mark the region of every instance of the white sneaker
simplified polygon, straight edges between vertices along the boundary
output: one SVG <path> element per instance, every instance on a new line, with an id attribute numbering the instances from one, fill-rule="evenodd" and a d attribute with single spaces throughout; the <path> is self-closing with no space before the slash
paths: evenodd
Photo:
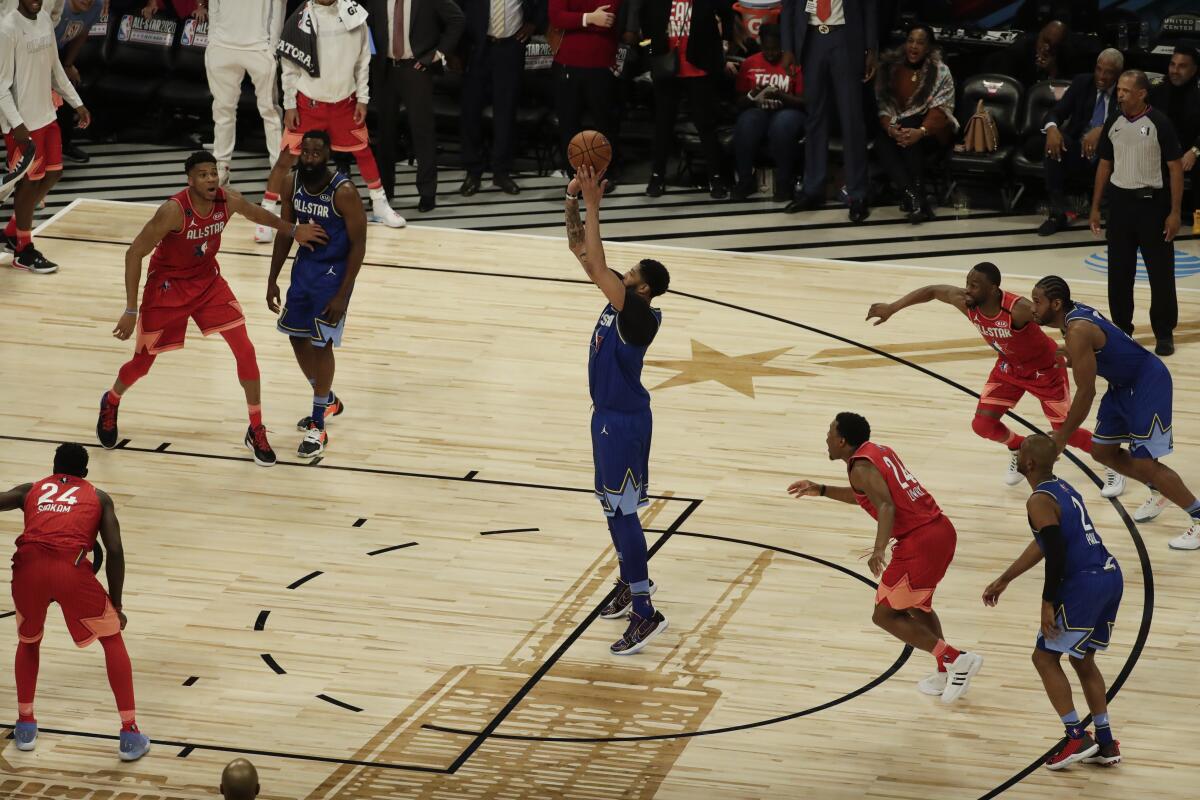
<path id="1" fill-rule="evenodd" d="M 948 677 L 948 672 L 936 672 L 931 674 L 917 683 L 917 690 L 923 694 L 931 696 L 941 696 L 946 688 Z"/>
<path id="2" fill-rule="evenodd" d="M 1195 520 L 1188 530 L 1179 536 L 1173 539 L 1169 543 L 1169 548 L 1177 550 L 1196 550 L 1200 549 L 1200 520 Z"/>
<path id="3" fill-rule="evenodd" d="M 275 232 L 274 229 L 264 225 L 255 225 L 254 241 L 257 243 L 269 243 L 273 241 Z"/>
<path id="4" fill-rule="evenodd" d="M 380 224 L 393 228 L 402 228 L 406 226 L 406 220 L 400 215 L 384 200 L 373 199 L 372 206 L 372 212 L 369 218 L 369 222 Z"/>
<path id="5" fill-rule="evenodd" d="M 1004 479 L 1007 486 L 1014 486 L 1020 483 L 1024 479 L 1018 470 L 1018 451 L 1013 449 L 1010 453 L 1010 463 Z"/>
<path id="6" fill-rule="evenodd" d="M 979 671 L 983 662 L 983 657 L 977 654 L 963 651 L 952 664 L 947 665 L 948 675 L 946 686 L 941 696 L 942 703 L 950 703 L 962 696 L 969 687 L 971 678 Z"/>
<path id="7" fill-rule="evenodd" d="M 1134 512 L 1133 519 L 1137 522 L 1147 522 L 1153 520 L 1158 517 L 1170 502 L 1156 490 L 1151 489 L 1149 498 Z"/>
<path id="8" fill-rule="evenodd" d="M 1106 469 L 1106 476 L 1105 483 L 1100 492 L 1101 496 L 1105 498 L 1115 498 L 1120 496 L 1124 491 L 1126 487 L 1126 480 L 1124 476 L 1110 469 Z"/>

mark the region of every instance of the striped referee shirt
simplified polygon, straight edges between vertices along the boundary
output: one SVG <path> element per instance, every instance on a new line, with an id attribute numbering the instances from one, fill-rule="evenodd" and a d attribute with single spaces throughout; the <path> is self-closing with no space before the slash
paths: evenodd
<path id="1" fill-rule="evenodd" d="M 1162 188 L 1170 185 L 1168 162 L 1180 159 L 1182 154 L 1174 128 L 1165 113 L 1148 106 L 1140 115 L 1131 118 L 1122 113 L 1108 121 L 1103 129 L 1097 151 L 1098 157 L 1114 163 L 1110 182 L 1120 189 Z"/>

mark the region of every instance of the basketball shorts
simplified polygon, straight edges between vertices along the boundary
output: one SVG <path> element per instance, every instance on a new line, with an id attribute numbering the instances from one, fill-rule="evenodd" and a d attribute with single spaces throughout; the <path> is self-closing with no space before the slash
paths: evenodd
<path id="1" fill-rule="evenodd" d="M 45 621 L 49 605 L 58 602 L 71 637 L 78 647 L 85 647 L 98 639 L 120 633 L 120 620 L 104 588 L 93 574 L 91 562 L 86 558 L 86 551 L 58 550 L 38 545 L 28 545 L 18 548 L 13 557 L 11 591 L 14 603 L 19 641 L 36 644 L 43 637 Z"/>
<path id="2" fill-rule="evenodd" d="M 636 514 L 638 509 L 648 504 L 648 468 L 652 429 L 652 415 L 649 409 L 630 413 L 595 408 L 592 415 L 591 432 L 595 472 L 595 493 L 607 517 Z"/>
<path id="3" fill-rule="evenodd" d="M 953 559 L 956 546 L 956 530 L 948 518 L 942 515 L 937 519 L 913 530 L 896 541 L 891 553 L 891 559 L 880 578 L 875 600 L 876 604 L 885 603 L 895 610 L 914 608 L 931 612 L 933 594 Z"/>
<path id="4" fill-rule="evenodd" d="M 1092 443 L 1101 445 L 1128 444 L 1131 456 L 1143 458 L 1161 458 L 1173 452 L 1172 417 L 1173 384 L 1171 376 L 1165 365 L 1155 359 L 1143 369 L 1134 386 L 1109 386 L 1100 403 Z"/>
<path id="5" fill-rule="evenodd" d="M 49 172 L 61 171 L 63 167 L 62 142 L 61 130 L 55 120 L 47 125 L 30 132 L 30 137 L 35 147 L 35 159 L 30 169 L 26 174 L 26 179 L 33 181 L 41 180 Z M 12 169 L 21 159 L 22 151 L 11 132 L 4 135 L 6 147 L 9 157 L 8 168 Z"/>
<path id="6" fill-rule="evenodd" d="M 163 305 L 153 303 L 149 295 L 151 287 L 148 283 L 137 322 L 137 332 L 136 353 L 144 350 L 152 355 L 184 347 L 189 317 L 194 320 L 204 336 L 245 325 L 245 318 L 240 305 L 224 278 L 218 274 L 199 295 L 189 302 L 179 305 Z"/>
<path id="7" fill-rule="evenodd" d="M 1106 569 L 1075 573 L 1063 582 L 1056 611 L 1056 623 L 1060 633 L 1048 641 L 1039 630 L 1035 647 L 1041 650 L 1068 654 L 1076 658 L 1083 658 L 1089 650 L 1105 650 L 1109 644 L 1123 592 L 1123 576 L 1115 560 L 1110 558 Z"/>
<path id="8" fill-rule="evenodd" d="M 346 267 L 345 262 L 306 262 L 297 257 L 292 269 L 291 280 L 277 324 L 278 331 L 292 337 L 308 337 L 314 345 L 323 347 L 327 344 L 340 346 L 345 325 L 346 313 L 335 326 L 322 319 L 323 312 L 342 285 Z"/>
<path id="9" fill-rule="evenodd" d="M 355 94 L 339 102 L 330 103 L 310 99 L 298 92 L 296 99 L 299 119 L 296 131 L 285 129 L 280 150 L 286 149 L 293 155 L 299 155 L 304 134 L 312 130 L 324 130 L 330 137 L 332 150 L 342 152 L 356 152 L 368 148 L 369 134 L 365 123 L 355 123 L 354 116 L 357 100 Z"/>
<path id="10" fill-rule="evenodd" d="M 1067 369 L 1064 363 L 1028 378 L 1015 375 L 1006 368 L 1007 364 L 999 360 L 991 371 L 981 393 L 979 404 L 999 407 L 1007 410 L 1016 406 L 1027 391 L 1040 402 L 1045 418 L 1053 425 L 1061 425 L 1065 420 L 1071 404 L 1071 395 Z"/>

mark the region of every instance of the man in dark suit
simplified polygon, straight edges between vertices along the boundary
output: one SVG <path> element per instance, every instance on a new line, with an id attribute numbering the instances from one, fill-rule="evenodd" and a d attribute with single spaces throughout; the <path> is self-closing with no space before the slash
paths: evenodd
<path id="1" fill-rule="evenodd" d="M 400 101 L 406 105 L 412 142 L 417 162 L 418 211 L 431 211 L 436 205 L 437 176 L 435 127 L 433 109 L 433 72 L 444 67 L 446 55 L 452 53 L 463 31 L 464 17 L 455 0 L 367 0 L 371 32 L 376 49 L 372 62 L 372 96 L 378 103 L 380 123 L 377 156 L 384 187 L 389 197 L 394 197 L 398 107 Z"/>
<path id="2" fill-rule="evenodd" d="M 1092 73 L 1076 75 L 1068 89 L 1044 117 L 1041 142 L 1044 159 L 1045 182 L 1049 204 L 1049 216 L 1038 229 L 1038 235 L 1049 236 L 1069 227 L 1070 221 L 1067 211 L 1066 184 L 1069 179 L 1092 184 L 1098 158 L 1096 152 L 1104 124 L 1120 113 L 1114 88 L 1124 66 L 1123 54 L 1110 47 L 1100 53 Z"/>
<path id="3" fill-rule="evenodd" d="M 863 83 L 872 80 L 875 72 L 878 31 L 876 0 L 783 0 L 781 22 L 785 68 L 794 63 L 802 67 L 808 117 L 803 194 L 785 209 L 790 213 L 823 206 L 827 166 L 831 102 L 837 106 L 843 144 L 850 221 L 857 223 L 864 221 L 869 214 L 867 198 L 866 128 L 863 116 Z"/>
<path id="4" fill-rule="evenodd" d="M 467 173 L 459 192 L 466 197 L 479 191 L 484 165 L 482 142 L 482 115 L 490 92 L 493 111 L 492 175 L 494 184 L 507 194 L 519 194 L 519 188 L 511 177 L 516 116 L 527 40 L 537 27 L 544 24 L 547 0 L 458 0 L 465 15 L 466 66 L 463 85 L 461 126 L 462 140 L 462 162 Z"/>
<path id="5" fill-rule="evenodd" d="M 1196 169 L 1200 156 L 1200 86 L 1197 81 L 1200 64 L 1200 51 L 1193 42 L 1180 42 L 1173 53 L 1166 78 L 1150 91 L 1149 104 L 1165 113 L 1176 130 L 1183 152 L 1181 163 L 1184 173 L 1191 175 L 1191 202 L 1184 201 L 1185 209 L 1190 205 L 1192 212 L 1192 234 L 1200 234 L 1200 170 Z"/>

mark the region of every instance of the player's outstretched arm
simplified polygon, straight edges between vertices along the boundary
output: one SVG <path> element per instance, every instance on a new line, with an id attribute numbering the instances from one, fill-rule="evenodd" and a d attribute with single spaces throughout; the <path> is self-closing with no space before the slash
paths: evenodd
<path id="1" fill-rule="evenodd" d="M 877 533 L 868 567 L 877 579 L 882 572 L 886 561 L 886 547 L 893 531 L 895 509 L 887 483 L 877 468 L 867 460 L 861 458 L 854 461 L 850 471 L 850 479 L 852 487 L 865 494 L 877 511 Z"/>
<path id="2" fill-rule="evenodd" d="M 820 496 L 846 503 L 853 504 L 857 503 L 852 488 L 844 486 L 827 485 L 803 479 L 793 482 L 787 489 L 788 493 L 798 499 L 807 496 Z"/>
<path id="3" fill-rule="evenodd" d="M 110 600 L 120 616 L 122 629 L 124 629 L 126 620 L 122 610 L 122 597 L 125 568 L 123 549 L 120 532 L 120 526 L 115 510 L 115 504 L 107 493 L 97 490 L 101 505 L 100 536 L 106 552 L 105 566 Z"/>
<path id="4" fill-rule="evenodd" d="M 302 223 L 298 224 L 284 221 L 261 206 L 249 202 L 236 190 L 225 188 L 228 212 L 237 213 L 256 223 L 272 228 L 282 235 L 290 237 L 302 245 L 323 244 L 329 240 L 322 227 L 315 223 Z"/>
<path id="5" fill-rule="evenodd" d="M 936 300 L 952 305 L 964 314 L 968 311 L 965 300 L 965 290 L 960 287 L 948 285 L 928 285 L 912 291 L 901 298 L 891 303 L 874 303 L 870 307 L 865 320 L 878 319 L 874 324 L 877 326 L 885 322 L 892 316 L 899 311 L 910 306 Z"/>
<path id="6" fill-rule="evenodd" d="M 21 508 L 24 504 L 25 498 L 32 487 L 32 483 L 27 483 L 15 487 L 7 491 L 0 494 L 0 511 L 6 511 Z"/>
<path id="7" fill-rule="evenodd" d="M 1020 556 L 1006 569 L 1002 575 L 987 586 L 983 593 L 983 603 L 987 606 L 994 606 L 998 603 L 999 597 L 1005 590 L 1010 582 L 1026 572 L 1042 560 L 1043 554 L 1041 549 L 1036 540 L 1031 540 Z"/>
<path id="8" fill-rule="evenodd" d="M 273 313 L 279 313 L 281 307 L 278 280 L 282 268 L 290 254 L 293 241 L 290 233 L 276 236 L 273 246 L 268 278 L 266 299 L 268 307 Z M 290 225 L 295 223 L 295 216 L 292 197 L 290 193 L 284 192 L 281 201 L 281 218 L 283 222 Z"/>
<path id="9" fill-rule="evenodd" d="M 584 165 L 579 168 L 575 177 L 568 186 L 566 208 L 568 243 L 593 283 L 601 290 L 617 312 L 623 311 L 626 290 L 621 277 L 607 267 L 599 226 L 599 211 L 603 196 L 605 184 L 590 166 Z M 581 191 L 587 204 L 588 212 L 586 225 L 580 221 L 578 199 L 572 200 L 573 189 Z"/>
<path id="10" fill-rule="evenodd" d="M 1065 335 L 1067 356 L 1071 366 L 1075 389 L 1070 409 L 1062 426 L 1054 431 L 1052 435 L 1060 453 L 1064 450 L 1070 437 L 1083 423 L 1089 415 L 1096 393 L 1096 383 L 1097 371 L 1093 338 L 1101 332 L 1097 327 L 1086 321 L 1079 321 L 1067 327 Z"/>
<path id="11" fill-rule="evenodd" d="M 349 180 L 339 186 L 334 195 L 335 208 L 345 221 L 347 236 L 351 246 L 347 255 L 345 274 L 339 289 L 323 311 L 322 316 L 330 325 L 337 325 L 346 311 L 358 275 L 364 260 L 367 234 L 367 218 L 362 201 L 357 189 Z"/>
<path id="12" fill-rule="evenodd" d="M 173 200 L 168 200 L 159 206 L 153 217 L 146 223 L 127 249 L 125 256 L 125 283 L 126 297 L 125 308 L 112 332 L 114 337 L 120 340 L 126 340 L 132 335 L 138 315 L 138 291 L 141 280 L 143 261 L 169 233 L 182 230 L 184 225 L 184 216 L 182 208 L 179 203 Z"/>

